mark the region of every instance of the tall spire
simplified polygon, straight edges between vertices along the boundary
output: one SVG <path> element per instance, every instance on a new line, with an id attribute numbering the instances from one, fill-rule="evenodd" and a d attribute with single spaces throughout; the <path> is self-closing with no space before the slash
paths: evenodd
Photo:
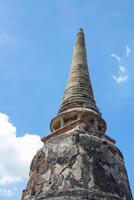
<path id="1" fill-rule="evenodd" d="M 106 125 L 104 120 L 102 118 L 101 114 L 98 109 L 95 102 L 94 96 L 90 79 L 88 69 L 88 67 L 86 49 L 84 34 L 83 29 L 80 28 L 77 34 L 76 41 L 74 47 L 72 60 L 70 74 L 69 72 L 69 76 L 62 103 L 57 116 L 53 118 L 50 124 L 50 126 L 52 133 L 64 127 L 68 126 L 72 127 L 72 125 L 71 124 L 75 122 L 79 119 L 84 119 L 84 115 L 90 117 L 94 115 L 98 122 L 97 121 L 99 127 L 101 127 L 101 132 L 104 133 L 106 129 Z"/>
<path id="2" fill-rule="evenodd" d="M 87 60 L 86 49 L 84 35 L 83 29 L 80 28 L 77 34 L 76 41 L 74 47 L 72 61 L 71 68 L 67 84 L 61 107 L 59 111 L 59 113 L 60 113 L 67 110 L 72 108 L 76 108 L 80 107 L 81 108 L 85 108 L 92 109 L 98 112 L 94 98 L 93 92 L 89 76 Z"/>

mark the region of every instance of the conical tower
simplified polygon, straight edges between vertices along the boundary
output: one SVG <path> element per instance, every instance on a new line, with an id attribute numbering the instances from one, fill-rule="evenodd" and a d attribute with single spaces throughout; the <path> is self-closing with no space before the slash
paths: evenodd
<path id="1" fill-rule="evenodd" d="M 72 60 L 71 68 L 69 76 L 68 81 L 63 99 L 63 100 L 59 113 L 63 112 L 69 109 L 85 108 L 91 109 L 97 112 L 98 112 L 94 98 L 93 92 L 89 76 L 87 59 L 85 43 L 84 34 L 82 29 L 81 28 L 77 34 L 76 42 L 75 43 L 73 55 Z"/>
<path id="2" fill-rule="evenodd" d="M 43 138 L 44 146 L 35 156 L 32 161 L 30 169 L 29 180 L 25 191 L 23 191 L 22 200 L 132 200 L 132 196 L 129 184 L 127 173 L 125 168 L 123 156 L 119 149 L 115 145 L 115 141 L 105 134 L 106 128 L 106 124 L 96 105 L 90 79 L 88 69 L 85 42 L 83 30 L 81 28 L 77 34 L 77 36 L 73 53 L 71 68 L 63 100 L 59 111 L 56 117 L 52 119 L 50 124 L 51 130 L 51 134 Z"/>
<path id="3" fill-rule="evenodd" d="M 65 92 L 61 106 L 57 116 L 52 120 L 50 126 L 53 133 L 57 132 L 57 130 L 62 129 L 68 125 L 68 127 L 72 123 L 78 119 L 82 119 L 86 118 L 83 116 L 91 116 L 91 117 L 93 121 L 93 118 L 97 119 L 98 126 L 101 131 L 103 135 L 106 130 L 106 124 L 104 120 L 102 118 L 101 114 L 98 109 L 95 101 L 91 83 L 89 75 L 87 58 L 85 42 L 84 33 L 82 28 L 80 28 L 78 32 L 76 37 L 76 41 L 74 47 L 72 59 L 71 68 L 69 75 Z"/>

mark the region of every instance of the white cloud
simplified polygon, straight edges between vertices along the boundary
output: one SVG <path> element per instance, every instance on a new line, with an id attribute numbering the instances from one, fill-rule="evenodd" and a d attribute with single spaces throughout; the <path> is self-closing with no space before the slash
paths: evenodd
<path id="1" fill-rule="evenodd" d="M 119 63 L 121 60 L 121 59 L 118 55 L 114 54 L 111 54 L 111 57 L 115 58 Z"/>
<path id="2" fill-rule="evenodd" d="M 11 123 L 9 118 L 6 114 L 0 113 L 0 142 L 1 140 L 0 149 L 0 185 L 3 186 L 21 181 L 29 176 L 28 175 L 30 163 L 34 155 L 37 151 L 42 145 L 42 143 L 39 136 L 38 135 L 30 134 L 25 134 L 24 136 L 18 137 L 16 135 L 16 127 Z M 2 193 L 2 189 L 0 193 Z"/>
<path id="3" fill-rule="evenodd" d="M 125 73 L 126 70 L 125 67 L 120 65 L 119 67 L 119 71 L 123 73 Z"/>
<path id="4" fill-rule="evenodd" d="M 111 57 L 115 58 L 118 63 L 117 67 L 118 69 L 118 73 L 115 77 L 115 75 L 112 75 L 112 78 L 117 82 L 115 83 L 119 83 L 118 84 L 126 82 L 128 78 L 128 74 L 126 73 L 127 69 L 125 65 L 124 67 L 122 64 L 124 61 L 124 57 L 121 57 L 113 53 L 112 55 L 111 53 Z M 130 48 L 127 46 L 126 48 L 126 52 L 127 58 L 131 52 Z"/>
<path id="5" fill-rule="evenodd" d="M 8 188 L 0 188 L 0 196 L 7 197 L 11 197 L 15 195 L 16 195 L 17 188 L 10 189 Z"/>
<path id="6" fill-rule="evenodd" d="M 117 82 L 115 83 L 121 84 L 119 83 L 123 83 L 128 79 L 128 75 L 126 73 L 126 68 L 122 65 L 118 65 L 118 75 L 116 76 L 112 75 L 112 78 Z"/>
<path id="7" fill-rule="evenodd" d="M 123 83 L 128 79 L 128 75 L 122 75 L 118 77 L 114 76 L 112 76 L 113 78 L 118 84 Z"/>
<path id="8" fill-rule="evenodd" d="M 129 54 L 130 56 L 131 50 L 127 45 L 126 48 L 126 55 L 128 58 Z"/>

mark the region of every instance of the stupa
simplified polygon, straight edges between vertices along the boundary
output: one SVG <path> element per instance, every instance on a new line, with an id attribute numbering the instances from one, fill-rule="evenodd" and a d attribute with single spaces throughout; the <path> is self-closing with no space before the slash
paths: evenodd
<path id="1" fill-rule="evenodd" d="M 115 145 L 115 140 L 105 134 L 106 130 L 106 123 L 96 105 L 92 87 L 89 75 L 87 59 L 85 42 L 83 30 L 81 28 L 77 34 L 76 42 L 75 42 L 72 60 L 71 68 L 62 103 L 57 116 L 53 118 L 50 124 L 51 130 L 51 134 L 43 138 L 44 145 L 42 149 L 38 151 L 32 161 L 30 168 L 29 180 L 27 186 L 22 195 L 22 200 L 132 200 L 132 195 L 122 153 L 120 151 Z"/>

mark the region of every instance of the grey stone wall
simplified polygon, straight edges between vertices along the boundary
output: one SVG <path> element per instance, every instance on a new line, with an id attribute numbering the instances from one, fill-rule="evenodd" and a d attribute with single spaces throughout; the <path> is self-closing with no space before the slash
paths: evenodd
<path id="1" fill-rule="evenodd" d="M 44 146 L 35 156 L 31 164 L 29 181 L 26 189 L 23 193 L 22 200 L 39 200 L 43 199 L 54 200 L 101 200 L 132 200 L 132 197 L 130 189 L 126 170 L 124 164 L 123 157 L 121 153 L 117 147 L 108 141 L 102 136 L 98 138 L 97 134 L 92 135 L 92 134 L 89 130 L 87 131 L 79 126 L 71 131 L 69 132 L 52 138 L 47 141 Z"/>

